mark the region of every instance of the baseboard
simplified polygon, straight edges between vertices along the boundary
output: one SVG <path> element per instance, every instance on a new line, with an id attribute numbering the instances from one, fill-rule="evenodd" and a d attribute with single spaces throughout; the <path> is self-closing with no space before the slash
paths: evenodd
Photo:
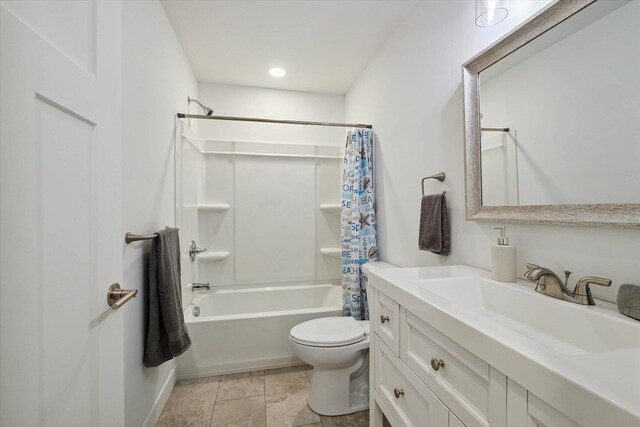
<path id="1" fill-rule="evenodd" d="M 175 364 L 162 387 L 141 427 L 153 427 L 157 422 L 177 380 L 177 367 Z"/>
<path id="2" fill-rule="evenodd" d="M 277 358 L 232 364 L 227 364 L 218 366 L 212 369 L 208 369 L 194 374 L 183 375 L 178 372 L 179 380 L 193 379 L 212 376 L 262 370 L 273 369 L 304 365 L 307 365 L 298 358 L 284 357 L 286 358 Z"/>

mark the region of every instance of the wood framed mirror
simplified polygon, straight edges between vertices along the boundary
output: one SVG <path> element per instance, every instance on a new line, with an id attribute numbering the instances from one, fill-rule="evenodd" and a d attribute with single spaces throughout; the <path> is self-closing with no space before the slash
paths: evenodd
<path id="1" fill-rule="evenodd" d="M 640 1 L 562 0 L 551 4 L 463 65 L 465 144 L 465 172 L 466 220 L 479 221 L 640 228 L 640 65 Z"/>

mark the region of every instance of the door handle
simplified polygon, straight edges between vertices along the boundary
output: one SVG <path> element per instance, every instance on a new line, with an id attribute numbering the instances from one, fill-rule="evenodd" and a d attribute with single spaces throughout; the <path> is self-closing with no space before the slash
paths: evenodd
<path id="1" fill-rule="evenodd" d="M 137 296 L 139 290 L 128 290 L 122 289 L 118 283 L 113 283 L 109 288 L 107 295 L 107 302 L 110 307 L 114 310 L 116 310 L 123 306 L 128 301 Z"/>

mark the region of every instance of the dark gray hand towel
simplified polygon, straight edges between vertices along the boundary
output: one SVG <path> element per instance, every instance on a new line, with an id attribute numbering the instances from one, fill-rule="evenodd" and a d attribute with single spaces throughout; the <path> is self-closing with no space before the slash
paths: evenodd
<path id="1" fill-rule="evenodd" d="M 191 343 L 184 321 L 182 306 L 181 288 L 180 251 L 178 229 L 168 227 L 165 229 L 157 232 L 158 237 L 153 240 L 150 257 L 149 316 L 147 339 L 144 357 L 144 364 L 148 367 L 155 367 L 181 354 L 189 348 Z"/>
<path id="2" fill-rule="evenodd" d="M 620 286 L 617 297 L 617 304 L 619 312 L 622 314 L 635 319 L 640 320 L 640 286 L 629 284 L 624 284 Z"/>
<path id="3" fill-rule="evenodd" d="M 419 235 L 419 249 L 429 251 L 441 255 L 448 255 L 450 250 L 450 233 L 447 209 L 446 204 L 446 199 L 444 194 L 431 195 L 423 196 L 421 204 L 421 211 Z"/>

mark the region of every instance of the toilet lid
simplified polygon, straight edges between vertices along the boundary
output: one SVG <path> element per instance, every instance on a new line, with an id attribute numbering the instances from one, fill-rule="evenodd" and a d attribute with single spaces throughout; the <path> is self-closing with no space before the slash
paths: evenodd
<path id="1" fill-rule="evenodd" d="M 301 344 L 313 346 L 343 346 L 362 341 L 365 337 L 368 330 L 368 322 L 359 322 L 351 317 L 329 317 L 311 320 L 297 325 L 292 328 L 290 333 L 291 339 Z"/>

